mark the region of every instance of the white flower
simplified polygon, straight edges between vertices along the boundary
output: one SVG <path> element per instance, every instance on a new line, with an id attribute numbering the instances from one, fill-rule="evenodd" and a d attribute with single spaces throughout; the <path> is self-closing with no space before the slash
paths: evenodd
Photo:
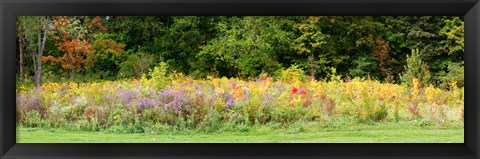
<path id="1" fill-rule="evenodd" d="M 85 96 L 84 95 L 80 95 L 82 96 L 78 96 L 77 99 L 76 97 L 74 101 L 75 105 L 80 106 L 85 106 L 89 103 L 88 102 Z"/>

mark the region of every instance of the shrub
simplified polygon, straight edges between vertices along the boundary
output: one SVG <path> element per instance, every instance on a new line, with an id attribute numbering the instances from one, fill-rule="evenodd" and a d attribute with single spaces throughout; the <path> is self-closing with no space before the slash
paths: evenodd
<path id="1" fill-rule="evenodd" d="M 375 100 L 365 100 L 364 102 L 360 103 L 360 107 L 357 108 L 357 113 L 356 111 L 355 118 L 359 121 L 363 122 L 374 121 L 380 121 L 386 118 L 388 114 L 388 110 L 385 105 L 384 102 Z"/>
<path id="2" fill-rule="evenodd" d="M 306 78 L 305 72 L 297 65 L 293 65 L 286 69 L 282 69 L 281 71 L 277 72 L 277 79 L 279 79 L 283 82 L 288 82 L 300 80 L 300 81 L 304 81 Z"/>
<path id="3" fill-rule="evenodd" d="M 445 88 L 453 89 L 449 87 L 450 83 L 456 82 L 456 85 L 459 87 L 463 87 L 464 85 L 464 67 L 462 63 L 451 63 L 449 64 L 448 65 L 448 73 L 441 77 L 442 85 Z"/>
<path id="4" fill-rule="evenodd" d="M 131 77 L 140 78 L 155 62 L 156 57 L 155 56 L 151 54 L 137 53 L 133 53 L 128 56 L 127 59 L 120 64 L 120 69 L 119 73 L 120 77 Z"/>
<path id="5" fill-rule="evenodd" d="M 419 79 L 422 85 L 419 87 L 427 86 L 429 83 L 431 78 L 430 73 L 428 69 L 428 65 L 424 62 L 422 60 L 419 53 L 418 49 L 414 50 L 413 48 L 411 56 L 407 55 L 407 63 L 405 67 L 405 71 L 400 77 L 402 82 L 408 85 L 408 86 L 412 86 L 411 82 L 414 78 Z"/>
<path id="6" fill-rule="evenodd" d="M 203 118 L 203 122 L 199 125 L 200 130 L 202 130 L 208 132 L 213 132 L 217 131 L 222 127 L 223 123 L 221 120 L 220 114 L 215 110 L 211 110 L 213 111 L 209 111 L 209 113 Z"/>
<path id="7" fill-rule="evenodd" d="M 163 88 L 171 83 L 173 77 L 171 78 L 167 77 L 167 65 L 165 62 L 161 62 L 158 66 L 154 67 L 153 71 L 150 71 L 149 75 L 148 73 L 148 77 L 146 74 L 142 75 L 142 77 L 140 81 L 145 84 L 148 85 L 152 86 L 158 89 L 159 89 Z"/>

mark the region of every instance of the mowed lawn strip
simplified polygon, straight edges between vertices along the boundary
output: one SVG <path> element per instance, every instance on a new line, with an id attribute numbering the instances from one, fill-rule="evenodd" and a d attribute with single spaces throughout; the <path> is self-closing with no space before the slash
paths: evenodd
<path id="1" fill-rule="evenodd" d="M 427 128 L 417 127 L 411 128 L 401 127 L 397 129 L 377 127 L 369 127 L 351 128 L 343 127 L 332 129 L 317 129 L 299 130 L 260 128 L 256 128 L 246 132 L 217 132 L 213 133 L 199 132 L 179 132 L 151 134 L 145 133 L 138 133 L 126 134 L 103 132 L 73 131 L 58 129 L 24 128 L 17 129 L 17 143 L 464 143 L 464 129 L 452 127 L 440 128 Z"/>

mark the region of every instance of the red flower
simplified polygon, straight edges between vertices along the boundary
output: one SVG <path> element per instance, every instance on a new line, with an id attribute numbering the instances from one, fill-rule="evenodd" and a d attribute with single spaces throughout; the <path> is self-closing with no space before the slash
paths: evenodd
<path id="1" fill-rule="evenodd" d="M 291 94 L 296 94 L 298 91 L 299 90 L 295 87 L 293 87 L 291 91 Z"/>
<path id="2" fill-rule="evenodd" d="M 305 97 L 306 91 L 302 89 L 301 88 L 300 93 L 302 98 L 304 98 Z"/>
<path id="3" fill-rule="evenodd" d="M 305 95 L 306 93 L 306 91 L 302 89 L 300 92 L 301 95 Z"/>

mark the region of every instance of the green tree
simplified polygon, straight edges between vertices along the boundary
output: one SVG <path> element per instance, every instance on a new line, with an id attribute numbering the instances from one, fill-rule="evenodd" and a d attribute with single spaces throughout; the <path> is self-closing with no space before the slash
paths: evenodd
<path id="1" fill-rule="evenodd" d="M 445 16 L 403 16 L 393 17 L 389 16 L 382 18 L 387 26 L 389 41 L 392 45 L 392 51 L 399 55 L 397 59 L 403 63 L 406 63 L 405 54 L 412 49 L 419 48 L 419 53 L 423 61 L 427 62 L 429 65 L 429 70 L 431 74 L 431 83 L 438 84 L 442 82 L 442 78 L 448 70 L 449 63 L 463 61 L 463 52 L 457 49 L 454 54 L 449 53 L 452 49 L 452 47 L 455 42 L 449 40 L 445 34 L 445 33 L 454 28 L 458 28 L 453 32 L 458 32 L 461 25 L 459 22 L 454 22 L 456 17 L 459 21 L 463 21 L 461 17 Z M 403 70 L 395 70 L 395 72 L 401 71 Z M 463 32 L 461 36 L 463 37 Z"/>
<path id="2" fill-rule="evenodd" d="M 216 70 L 221 71 L 221 75 L 244 77 L 245 78 L 258 76 L 262 72 L 266 72 L 272 74 L 281 67 L 280 63 L 276 60 L 275 56 L 276 50 L 275 46 L 282 45 L 282 42 L 290 40 L 288 36 L 289 33 L 281 29 L 280 25 L 276 24 L 276 20 L 271 17 L 233 17 L 226 21 L 218 23 L 217 27 L 220 33 L 218 37 L 211 40 L 209 42 L 200 52 L 197 56 L 200 58 L 208 57 L 212 57 L 217 61 L 223 62 L 227 65 L 225 70 L 219 70 L 213 67 L 211 71 Z"/>
<path id="3" fill-rule="evenodd" d="M 20 17 L 17 29 L 18 28 L 21 36 L 24 36 L 24 41 L 21 42 L 25 44 L 25 51 L 30 53 L 32 60 L 33 68 L 35 76 L 34 78 L 36 87 L 39 88 L 41 84 L 42 68 L 42 58 L 45 48 L 45 44 L 47 40 L 49 30 L 50 18 L 49 16 L 44 17 L 42 16 L 30 16 L 26 17 Z M 37 38 L 35 40 L 34 37 L 36 34 Z"/>
<path id="4" fill-rule="evenodd" d="M 92 41 L 92 48 L 95 53 L 86 58 L 88 58 L 94 61 L 95 65 L 90 69 L 86 69 L 90 73 L 97 74 L 101 74 L 102 78 L 112 77 L 116 76 L 116 72 L 118 72 L 120 63 L 126 58 L 125 44 L 119 43 L 114 40 L 116 35 L 108 33 L 103 33 L 95 33 L 93 37 L 95 41 Z"/>
<path id="5" fill-rule="evenodd" d="M 301 23 L 296 25 L 296 29 L 300 30 L 301 34 L 298 38 L 294 39 L 295 45 L 294 47 L 298 54 L 302 54 L 308 56 L 308 66 L 310 70 L 310 76 L 315 77 L 316 71 L 321 69 L 321 62 L 316 59 L 316 57 L 323 52 L 323 48 L 327 43 L 325 39 L 329 36 L 322 34 L 321 29 L 318 25 L 319 17 L 310 16 L 306 23 Z"/>
<path id="6" fill-rule="evenodd" d="M 464 51 L 464 22 L 459 18 L 461 17 L 454 17 L 451 19 L 446 19 L 445 22 L 445 26 L 439 31 L 439 35 L 446 36 L 446 39 L 442 41 L 442 44 L 444 44 L 444 49 L 448 50 L 448 54 L 450 55 L 456 53 L 463 53 Z"/>
<path id="7" fill-rule="evenodd" d="M 171 25 L 172 21 L 172 16 L 109 16 L 106 25 L 106 27 L 110 29 L 106 32 L 117 35 L 114 40 L 118 42 L 126 45 L 124 49 L 128 52 L 158 53 L 158 48 L 155 44 L 155 38 L 165 32 L 167 26 Z"/>
<path id="8" fill-rule="evenodd" d="M 401 78 L 402 82 L 410 86 L 411 86 L 412 82 L 412 79 L 416 78 L 416 79 L 420 80 L 421 84 L 420 87 L 428 85 L 431 77 L 429 72 L 427 63 L 423 62 L 418 49 L 412 49 L 412 52 L 410 56 L 408 54 L 407 57 L 405 71 L 401 76 Z"/>
<path id="9" fill-rule="evenodd" d="M 215 22 L 223 18 L 223 17 L 195 16 L 183 16 L 179 17 L 172 17 L 171 23 L 161 35 L 154 37 L 154 42 L 160 56 L 160 60 L 166 62 L 176 70 L 187 73 L 193 72 L 196 68 L 198 59 L 194 57 L 199 53 L 202 46 L 206 45 L 206 42 L 215 36 L 216 32 L 215 26 Z"/>

